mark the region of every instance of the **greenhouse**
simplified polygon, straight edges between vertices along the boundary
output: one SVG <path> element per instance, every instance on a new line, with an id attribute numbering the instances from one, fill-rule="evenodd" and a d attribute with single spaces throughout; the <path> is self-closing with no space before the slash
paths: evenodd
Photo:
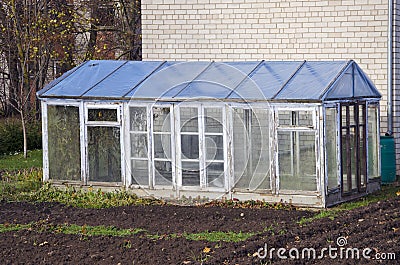
<path id="1" fill-rule="evenodd" d="M 380 94 L 369 78 L 354 61 L 277 61 L 231 62 L 118 61 L 98 60 L 85 62 L 53 81 L 37 93 L 42 105 L 44 165 L 44 180 L 60 185 L 90 186 L 113 189 L 126 188 L 140 196 L 151 196 L 162 198 L 198 197 L 212 199 L 264 200 L 270 202 L 280 202 L 303 206 L 326 207 L 362 196 L 380 188 L 379 111 Z"/>

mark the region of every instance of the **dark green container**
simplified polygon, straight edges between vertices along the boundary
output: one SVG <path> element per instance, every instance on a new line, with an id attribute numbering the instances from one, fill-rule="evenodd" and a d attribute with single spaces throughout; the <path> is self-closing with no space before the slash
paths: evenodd
<path id="1" fill-rule="evenodd" d="M 381 136 L 380 138 L 381 156 L 381 171 L 382 183 L 386 183 L 385 184 L 394 182 L 396 178 L 396 163 L 395 146 L 394 137 L 392 136 Z"/>

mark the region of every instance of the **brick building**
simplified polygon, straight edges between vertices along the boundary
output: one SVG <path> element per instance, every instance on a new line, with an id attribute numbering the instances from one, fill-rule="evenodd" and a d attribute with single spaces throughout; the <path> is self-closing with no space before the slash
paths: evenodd
<path id="1" fill-rule="evenodd" d="M 400 114 L 399 61 L 397 57 L 400 38 L 397 30 L 400 10 L 400 4 L 391 0 L 331 0 L 327 1 L 301 0 L 284 1 L 276 0 L 142 0 L 142 52 L 143 60 L 202 60 L 228 61 L 239 60 L 243 61 L 268 60 L 337 60 L 354 59 L 367 73 L 382 94 L 381 109 L 381 134 L 386 133 L 393 126 L 397 160 L 400 161 Z M 400 175 L 400 163 L 397 163 L 397 175 Z M 389 112 L 394 116 L 391 120 Z"/>

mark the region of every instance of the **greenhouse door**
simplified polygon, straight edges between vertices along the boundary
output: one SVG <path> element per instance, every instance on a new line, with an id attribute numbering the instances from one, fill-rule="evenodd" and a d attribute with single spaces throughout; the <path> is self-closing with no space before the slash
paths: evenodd
<path id="1" fill-rule="evenodd" d="M 89 108 L 87 112 L 87 124 L 86 128 L 87 136 L 87 151 L 86 166 L 88 174 L 87 178 L 88 182 L 96 182 L 117 183 L 121 183 L 121 153 L 120 126 L 118 120 L 118 113 L 117 109 L 95 108 Z"/>
<path id="2" fill-rule="evenodd" d="M 366 110 L 365 104 L 355 103 L 341 104 L 341 166 L 341 191 L 343 196 L 349 195 L 365 191 L 366 187 Z"/>

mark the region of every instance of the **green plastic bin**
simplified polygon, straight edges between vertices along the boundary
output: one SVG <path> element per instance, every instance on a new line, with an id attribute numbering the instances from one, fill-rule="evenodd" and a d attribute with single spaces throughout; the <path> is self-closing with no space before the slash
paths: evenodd
<path id="1" fill-rule="evenodd" d="M 386 184 L 394 182 L 396 178 L 396 163 L 395 146 L 394 137 L 392 136 L 381 136 L 380 138 L 381 156 L 381 171 L 382 183 Z"/>

